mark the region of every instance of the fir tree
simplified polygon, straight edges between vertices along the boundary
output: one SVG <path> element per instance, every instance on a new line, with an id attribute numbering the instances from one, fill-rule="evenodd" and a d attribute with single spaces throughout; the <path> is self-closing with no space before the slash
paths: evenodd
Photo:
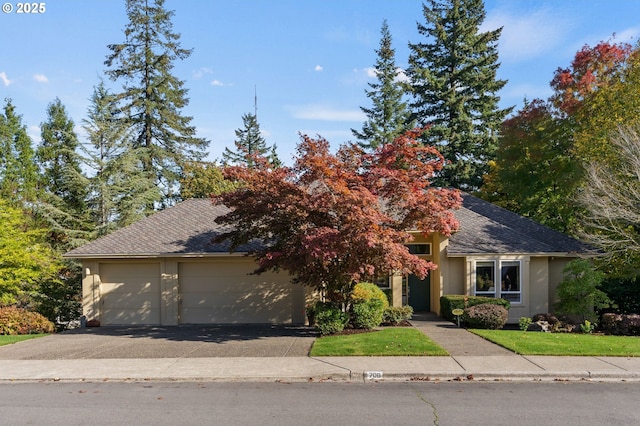
<path id="1" fill-rule="evenodd" d="M 11 101 L 6 99 L 3 113 L 0 114 L 0 197 L 16 207 L 25 207 L 26 203 L 32 202 L 36 199 L 38 172 L 34 158 L 35 154 L 32 146 L 32 142 L 26 131 L 26 126 L 22 124 L 22 117 L 16 114 L 15 108 Z"/>
<path id="2" fill-rule="evenodd" d="M 182 114 L 181 110 L 188 104 L 187 91 L 183 82 L 171 74 L 175 61 L 188 58 L 192 51 L 180 47 L 179 34 L 173 32 L 172 18 L 175 12 L 164 9 L 164 0 L 127 0 L 126 7 L 129 21 L 124 31 L 125 39 L 124 43 L 107 45 L 110 51 L 105 63 L 109 68 L 105 73 L 114 81 L 123 80 L 123 91 L 117 95 L 123 115 L 121 119 L 132 132 L 132 146 L 137 151 L 134 156 L 141 160 L 142 175 L 150 178 L 163 191 L 161 205 L 171 204 L 176 195 L 176 187 L 184 162 L 202 159 L 209 141 L 195 136 L 196 130 L 191 124 L 192 118 Z M 148 212 L 156 206 L 150 202 L 147 206 Z"/>
<path id="3" fill-rule="evenodd" d="M 243 114 L 242 118 L 244 127 L 235 130 L 236 138 L 234 142 L 237 151 L 233 151 L 227 147 L 223 153 L 223 164 L 245 165 L 250 168 L 255 167 L 255 157 L 261 157 L 266 158 L 273 167 L 279 167 L 281 163 L 275 151 L 277 146 L 268 147 L 264 138 L 262 137 L 259 124 L 257 120 L 257 114 Z"/>
<path id="4" fill-rule="evenodd" d="M 488 168 L 488 162 L 494 159 L 497 145 L 497 133 L 501 123 L 511 109 L 499 109 L 497 93 L 507 82 L 497 79 L 498 60 L 497 45 L 502 29 L 485 32 L 478 31 L 486 16 L 483 0 L 427 0 L 427 4 L 423 5 L 424 24 L 418 23 L 418 33 L 427 39 L 423 42 L 409 44 L 410 51 L 408 75 L 414 100 L 410 104 L 412 115 L 421 126 L 431 125 L 430 131 L 424 134 L 424 144 L 436 146 L 449 162 L 435 182 L 438 186 L 450 186 L 471 191 L 478 189 Z"/>
<path id="5" fill-rule="evenodd" d="M 363 124 L 362 132 L 352 129 L 353 134 L 359 141 L 359 145 L 366 149 L 373 149 L 382 144 L 390 143 L 396 138 L 412 127 L 409 118 L 410 113 L 403 98 L 405 92 L 399 79 L 400 71 L 395 62 L 395 51 L 392 47 L 392 39 L 386 19 L 382 23 L 380 46 L 376 52 L 378 56 L 375 66 L 375 70 L 377 77 L 377 82 L 367 84 L 372 89 L 364 91 L 373 104 L 371 108 L 359 107 L 369 119 Z"/>
<path id="6" fill-rule="evenodd" d="M 44 220 L 50 230 L 49 236 L 51 245 L 56 249 L 65 250 L 72 248 L 84 242 L 88 237 L 89 226 L 88 211 L 86 203 L 88 192 L 88 181 L 81 168 L 81 158 L 78 152 L 79 142 L 74 129 L 74 122 L 68 117 L 65 107 L 58 98 L 47 107 L 47 121 L 41 124 L 41 136 L 42 140 L 36 151 L 36 157 L 41 169 L 40 184 L 42 196 L 38 204 L 38 213 L 40 218 Z"/>

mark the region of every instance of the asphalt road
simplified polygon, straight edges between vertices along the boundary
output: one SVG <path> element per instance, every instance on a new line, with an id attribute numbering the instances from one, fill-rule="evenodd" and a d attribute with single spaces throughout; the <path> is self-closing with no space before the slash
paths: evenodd
<path id="1" fill-rule="evenodd" d="M 330 383 L 179 383 L 143 382 L 139 383 L 103 382 L 57 383 L 0 383 L 0 423 L 7 425 L 43 424 L 52 425 L 106 425 L 125 424 L 148 425 L 202 425 L 206 424 L 243 425 L 315 425 L 336 424 L 359 425 L 534 425 L 640 425 L 640 384 L 630 383 L 559 382 L 553 383 L 467 382 L 419 382 L 368 384 Z"/>

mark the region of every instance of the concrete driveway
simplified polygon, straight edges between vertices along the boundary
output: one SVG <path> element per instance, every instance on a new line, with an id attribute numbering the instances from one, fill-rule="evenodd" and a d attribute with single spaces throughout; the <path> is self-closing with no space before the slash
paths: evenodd
<path id="1" fill-rule="evenodd" d="M 285 326 L 255 325 L 228 326 L 202 325 L 200 326 L 112 326 L 74 330 L 0 347 L 0 360 L 130 359 L 171 358 L 246 357 L 307 357 L 317 333 L 314 329 L 301 326 Z"/>

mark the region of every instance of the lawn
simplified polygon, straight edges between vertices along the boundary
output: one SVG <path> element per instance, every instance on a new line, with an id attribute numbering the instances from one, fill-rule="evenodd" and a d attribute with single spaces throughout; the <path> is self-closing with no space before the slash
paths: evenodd
<path id="1" fill-rule="evenodd" d="M 586 356 L 640 356 L 640 337 L 626 336 L 612 336 L 596 334 L 562 333 L 527 332 L 508 330 L 480 330 L 469 330 L 484 338 L 519 354 L 524 355 Z"/>
<path id="2" fill-rule="evenodd" d="M 316 339 L 310 353 L 311 356 L 444 356 L 449 355 L 444 349 L 437 345 L 422 332 L 410 327 L 398 327 L 394 328 L 386 328 L 376 331 L 354 334 L 327 336 Z"/>
<path id="3" fill-rule="evenodd" d="M 48 335 L 49 334 L 29 334 L 25 335 L 0 335 L 0 346 L 16 343 L 25 340 L 41 337 Z"/>

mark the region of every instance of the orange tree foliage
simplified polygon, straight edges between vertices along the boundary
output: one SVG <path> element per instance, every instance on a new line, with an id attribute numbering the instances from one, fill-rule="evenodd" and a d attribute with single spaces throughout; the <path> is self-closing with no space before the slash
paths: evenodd
<path id="1" fill-rule="evenodd" d="M 437 266 L 410 253 L 405 245 L 413 239 L 407 231 L 420 230 L 427 234 L 437 232 L 448 236 L 459 227 L 452 211 L 462 204 L 459 191 L 430 187 L 429 181 L 437 170 L 441 170 L 444 160 L 435 148 L 421 145 L 416 139 L 420 131 L 411 131 L 368 154 L 354 144 L 342 146 L 335 155 L 330 153 L 328 142 L 322 138 L 301 137 L 294 166 L 273 169 L 265 166 L 252 169 L 237 166 L 224 168 L 225 178 L 244 183 L 237 190 L 219 195 L 214 201 L 232 208 L 229 213 L 216 219 L 218 223 L 231 225 L 232 229 L 217 240 L 230 240 L 233 249 L 254 239 L 263 242 L 263 248 L 249 254 L 257 256 L 257 274 L 268 270 L 285 270 L 291 274 L 295 282 L 321 289 L 345 302 L 356 281 L 368 280 L 396 271 L 424 276 Z"/>

